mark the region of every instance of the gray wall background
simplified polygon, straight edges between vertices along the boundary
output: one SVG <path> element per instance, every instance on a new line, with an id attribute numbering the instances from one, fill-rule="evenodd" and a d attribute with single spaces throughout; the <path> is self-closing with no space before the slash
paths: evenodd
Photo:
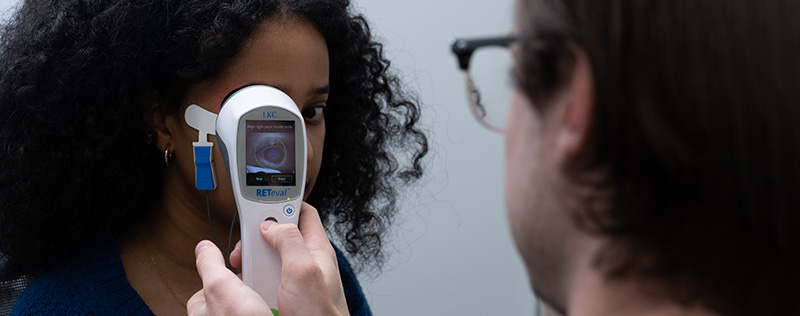
<path id="1" fill-rule="evenodd" d="M 396 223 L 392 241 L 388 249 L 392 255 L 384 271 L 377 278 L 361 280 L 375 315 L 407 315 L 409 310 L 418 315 L 532 315 L 536 313 L 536 305 L 523 264 L 514 247 L 506 222 L 503 187 L 503 136 L 489 131 L 478 124 L 469 112 L 463 77 L 449 48 L 448 39 L 454 37 L 490 36 L 510 33 L 513 22 L 513 1 L 447 0 L 410 0 L 404 1 L 354 0 L 354 4 L 370 21 L 374 32 L 385 44 L 386 52 L 409 89 L 417 91 L 423 106 L 425 123 L 430 127 L 433 148 L 426 182 L 406 196 L 402 213 Z M 508 82 L 497 82 L 498 86 L 484 88 L 502 90 Z"/>
<path id="2" fill-rule="evenodd" d="M 431 134 L 431 147 L 426 178 L 419 186 L 409 189 L 403 200 L 402 211 L 393 228 L 387 250 L 391 255 L 382 273 L 372 276 L 362 275 L 362 285 L 376 315 L 530 315 L 536 314 L 536 302 L 528 284 L 526 272 L 515 249 L 507 227 L 503 198 L 503 137 L 482 128 L 469 113 L 462 75 L 447 44 L 450 37 L 467 37 L 508 33 L 512 28 L 513 1 L 449 0 L 409 0 L 405 1 L 353 0 L 357 10 L 365 14 L 373 27 L 373 31 L 385 44 L 386 53 L 409 90 L 417 92 L 423 105 L 423 119 Z M 5 13 L 19 1 L 13 0 L 0 0 L 0 13 Z"/>

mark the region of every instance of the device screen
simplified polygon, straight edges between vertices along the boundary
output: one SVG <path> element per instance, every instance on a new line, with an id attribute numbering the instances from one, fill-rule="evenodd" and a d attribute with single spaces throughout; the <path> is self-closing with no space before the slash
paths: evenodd
<path id="1" fill-rule="evenodd" d="M 245 137 L 246 155 L 246 186 L 296 186 L 295 131 L 295 121 L 265 120 L 246 120 L 246 133 Z"/>

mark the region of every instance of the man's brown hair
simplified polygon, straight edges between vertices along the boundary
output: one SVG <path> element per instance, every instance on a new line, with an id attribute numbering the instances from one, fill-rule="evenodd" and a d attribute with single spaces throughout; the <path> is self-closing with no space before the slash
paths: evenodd
<path id="1" fill-rule="evenodd" d="M 596 187 L 603 196 L 587 197 L 587 207 L 599 199 L 605 202 L 602 209 L 588 207 L 577 215 L 578 223 L 589 232 L 602 234 L 611 240 L 597 262 L 609 278 L 640 277 L 662 284 L 672 298 L 686 305 L 701 306 L 726 315 L 797 315 L 800 306 L 795 301 L 800 252 L 800 1 L 702 0 L 522 0 L 520 10 L 520 47 L 516 83 L 539 111 L 547 111 L 546 102 L 568 78 L 573 60 L 571 46 L 585 50 L 591 65 L 595 94 L 587 146 L 577 158 L 562 167 L 573 179 Z M 582 175 L 601 169 L 603 180 L 588 182 Z"/>

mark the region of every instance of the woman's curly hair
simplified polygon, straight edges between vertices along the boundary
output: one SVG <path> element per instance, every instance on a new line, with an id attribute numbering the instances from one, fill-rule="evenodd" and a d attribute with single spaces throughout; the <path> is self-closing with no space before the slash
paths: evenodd
<path id="1" fill-rule="evenodd" d="M 327 130 L 322 165 L 315 189 L 307 201 L 318 208 L 329 227 L 360 267 L 379 266 L 383 261 L 381 237 L 396 210 L 398 189 L 422 177 L 421 160 L 428 151 L 427 139 L 418 126 L 419 107 L 400 87 L 398 78 L 388 71 L 389 61 L 383 56 L 381 44 L 373 41 L 366 19 L 351 11 L 349 0 L 26 0 L 2 31 L 0 54 L 0 202 L 0 250 L 7 260 L 8 278 L 22 274 L 33 275 L 91 245 L 116 237 L 128 224 L 144 216 L 160 198 L 164 155 L 147 141 L 153 132 L 143 119 L 157 94 L 174 111 L 180 111 L 180 100 L 190 86 L 216 77 L 258 24 L 273 17 L 303 18 L 313 23 L 327 40 L 331 71 L 331 88 L 326 115 Z"/>

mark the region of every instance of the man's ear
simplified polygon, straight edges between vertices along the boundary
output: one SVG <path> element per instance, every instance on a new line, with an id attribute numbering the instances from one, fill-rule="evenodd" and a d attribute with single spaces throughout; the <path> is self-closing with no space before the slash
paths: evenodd
<path id="1" fill-rule="evenodd" d="M 174 114 L 170 113 L 158 92 L 154 92 L 153 102 L 150 108 L 144 113 L 144 120 L 151 128 L 155 133 L 154 145 L 159 150 L 164 150 L 172 141 L 174 126 Z"/>
<path id="2" fill-rule="evenodd" d="M 573 44 L 570 48 L 574 57 L 572 72 L 568 83 L 565 89 L 564 107 L 560 121 L 560 128 L 558 129 L 557 148 L 561 157 L 567 160 L 572 160 L 585 149 L 588 140 L 595 103 L 594 92 L 594 85 L 591 67 L 588 57 L 583 49 Z"/>

